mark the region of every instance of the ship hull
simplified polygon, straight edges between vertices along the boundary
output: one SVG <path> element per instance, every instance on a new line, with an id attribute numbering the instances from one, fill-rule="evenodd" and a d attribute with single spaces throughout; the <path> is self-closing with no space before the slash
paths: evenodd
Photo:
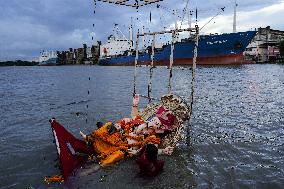
<path id="1" fill-rule="evenodd" d="M 245 60 L 243 54 L 239 54 L 235 55 L 236 54 L 232 55 L 228 55 L 211 57 L 198 57 L 197 60 L 197 64 L 200 65 L 230 65 L 249 64 L 253 64 L 256 62 L 254 61 Z M 176 58 L 178 59 L 174 59 L 174 66 L 189 66 L 193 64 L 193 58 Z M 118 62 L 112 63 L 110 64 L 108 60 L 104 61 L 100 61 L 100 65 L 107 66 L 134 66 L 134 61 L 132 62 Z M 159 66 L 168 66 L 169 64 L 169 60 L 154 60 L 154 65 Z M 151 65 L 151 61 L 149 60 L 147 61 L 138 61 L 138 65 Z"/>
<path id="2" fill-rule="evenodd" d="M 208 36 L 201 36 L 199 41 L 197 63 L 199 65 L 221 65 L 248 64 L 255 63 L 252 61 L 246 61 L 243 55 L 244 51 L 257 32 L 249 31 L 247 32 L 243 32 L 227 34 Z M 174 55 L 173 53 L 174 61 L 174 66 L 181 66 L 192 65 L 193 59 L 194 45 L 195 45 L 194 41 L 188 41 L 186 42 L 179 42 L 175 44 Z M 120 55 L 100 59 L 99 64 L 107 66 L 133 66 L 135 61 L 135 55 L 126 56 Z M 168 66 L 171 49 L 170 45 L 165 45 L 162 50 L 155 52 L 154 61 L 154 66 Z M 150 65 L 151 59 L 151 53 L 145 52 L 139 54 L 138 61 L 138 65 Z"/>

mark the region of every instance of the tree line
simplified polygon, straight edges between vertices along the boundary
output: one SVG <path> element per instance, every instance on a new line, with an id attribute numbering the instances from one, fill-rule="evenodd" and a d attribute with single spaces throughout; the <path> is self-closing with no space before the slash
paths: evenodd
<path id="1" fill-rule="evenodd" d="M 38 62 L 31 61 L 27 61 L 18 60 L 14 61 L 0 61 L 0 66 L 34 66 L 38 65 Z"/>

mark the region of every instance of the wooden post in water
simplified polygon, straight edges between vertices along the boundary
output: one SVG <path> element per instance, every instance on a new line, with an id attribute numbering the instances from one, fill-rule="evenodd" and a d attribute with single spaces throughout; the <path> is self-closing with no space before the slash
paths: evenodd
<path id="1" fill-rule="evenodd" d="M 134 80 L 134 86 L 133 97 L 136 93 L 136 89 L 137 75 L 137 70 L 138 60 L 139 46 L 139 29 L 137 34 L 136 41 L 136 50 L 135 65 Z"/>
<path id="2" fill-rule="evenodd" d="M 170 60 L 169 73 L 169 77 L 168 90 L 168 94 L 170 94 L 172 89 L 171 83 L 172 77 L 172 69 L 174 58 L 174 54 L 173 56 L 174 50 L 174 45 L 175 41 L 176 33 L 177 30 L 173 30 L 172 32 L 172 36 L 171 49 Z"/>
<path id="3" fill-rule="evenodd" d="M 148 87 L 148 98 L 150 104 L 152 99 L 152 97 L 151 99 L 152 85 L 152 80 L 153 72 L 154 64 L 155 44 L 156 36 L 154 33 L 152 41 L 152 45 L 151 60 L 150 75 L 150 77 Z"/>
<path id="4" fill-rule="evenodd" d="M 191 96 L 190 109 L 190 113 L 189 117 L 191 120 L 192 112 L 193 104 L 195 88 L 195 73 L 197 60 L 198 52 L 199 36 L 199 29 L 198 25 L 195 25 L 196 32 L 195 41 L 194 53 L 192 69 L 192 80 L 191 87 L 192 85 L 191 92 Z"/>

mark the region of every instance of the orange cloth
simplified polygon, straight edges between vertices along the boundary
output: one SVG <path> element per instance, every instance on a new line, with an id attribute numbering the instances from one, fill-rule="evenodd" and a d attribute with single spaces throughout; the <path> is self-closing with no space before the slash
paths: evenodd
<path id="1" fill-rule="evenodd" d="M 120 155 L 125 154 L 121 151 L 126 151 L 128 150 L 127 146 L 127 142 L 122 141 L 122 137 L 121 133 L 117 132 L 110 134 L 108 132 L 108 127 L 113 124 L 110 122 L 108 122 L 100 128 L 92 132 L 90 136 L 89 134 L 86 139 L 89 142 L 91 142 L 95 152 L 96 152 L 98 156 L 101 160 L 101 163 L 105 162 L 112 163 L 118 161 L 117 157 L 120 157 L 120 159 L 124 158 Z M 111 157 L 113 154 L 116 158 Z M 114 162 L 111 162 L 112 158 Z M 119 156 L 116 154 L 120 154 Z"/>
<path id="2" fill-rule="evenodd" d="M 119 151 L 116 151 L 111 154 L 105 158 L 106 159 L 101 160 L 101 165 L 103 166 L 107 166 L 117 162 L 123 158 L 124 157 L 124 153 L 122 151 L 118 150 Z"/>

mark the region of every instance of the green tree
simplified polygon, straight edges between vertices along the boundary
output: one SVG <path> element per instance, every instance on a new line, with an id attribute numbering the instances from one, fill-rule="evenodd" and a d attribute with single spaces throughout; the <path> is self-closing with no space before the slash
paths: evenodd
<path id="1" fill-rule="evenodd" d="M 284 40 L 283 40 L 279 43 L 280 55 L 283 56 L 284 56 Z"/>
<path id="2" fill-rule="evenodd" d="M 34 66 L 39 64 L 36 62 L 25 61 L 19 60 L 15 60 L 17 61 L 5 61 L 1 62 L 0 60 L 0 66 Z"/>

